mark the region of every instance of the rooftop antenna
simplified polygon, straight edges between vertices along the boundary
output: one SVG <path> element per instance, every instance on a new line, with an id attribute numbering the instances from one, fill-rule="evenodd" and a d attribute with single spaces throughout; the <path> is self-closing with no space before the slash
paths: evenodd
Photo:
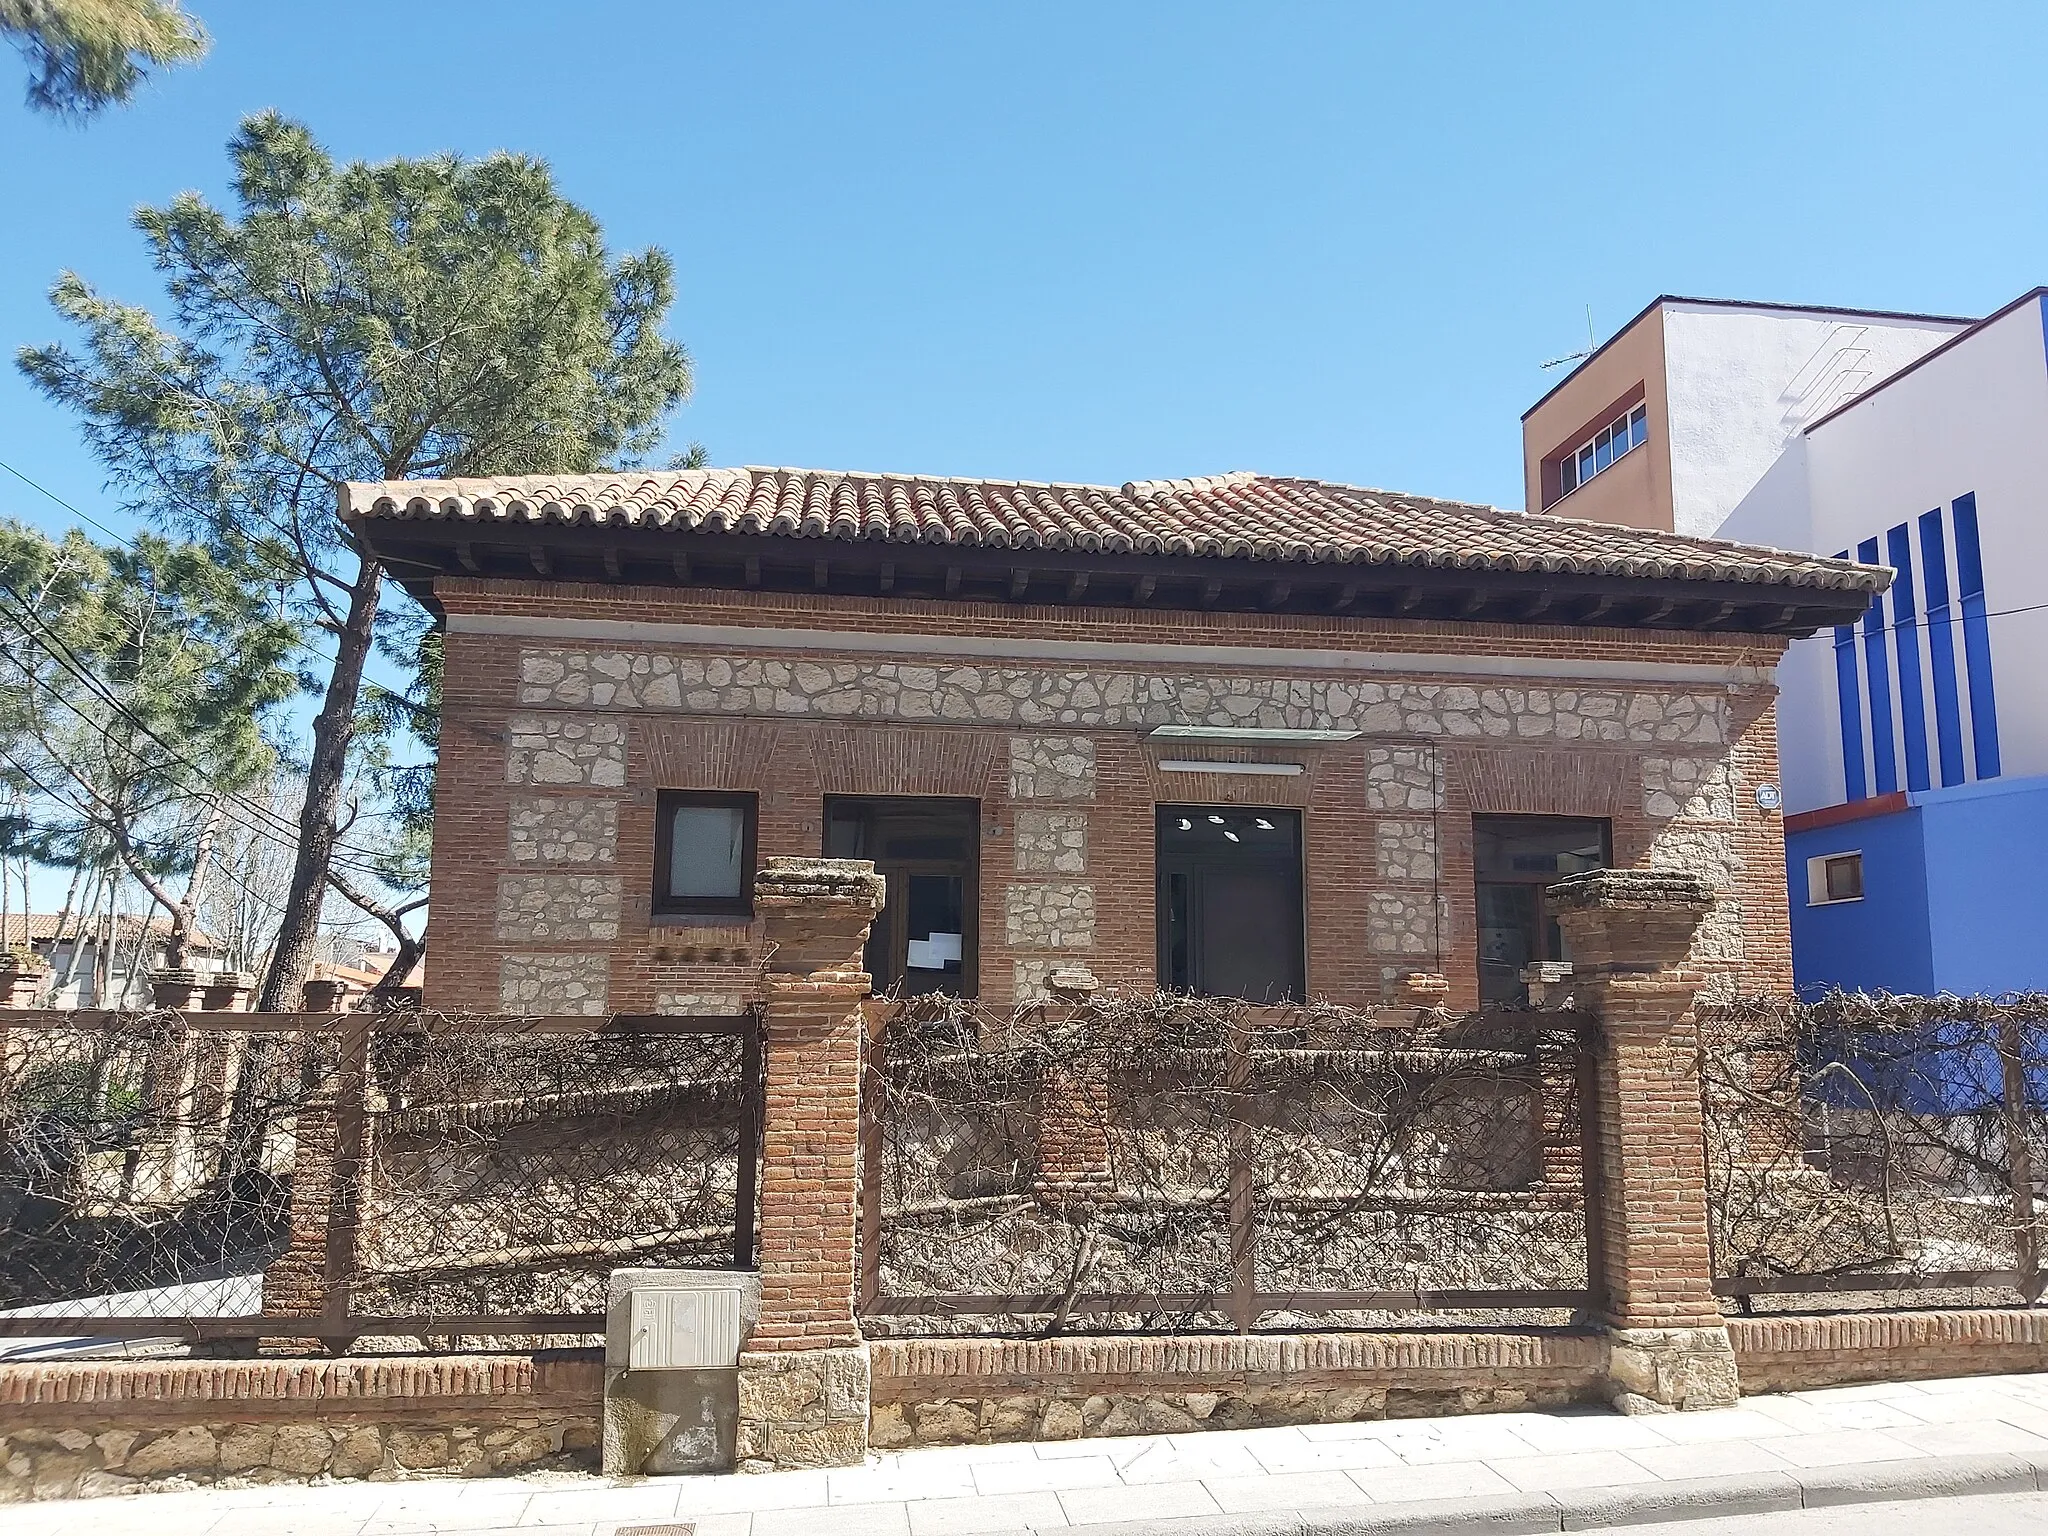
<path id="1" fill-rule="evenodd" d="M 1590 305 L 1586 307 L 1588 334 L 1588 345 L 1586 349 L 1568 354 L 1543 362 L 1540 366 L 1544 371 L 1589 357 L 1597 348 Z"/>

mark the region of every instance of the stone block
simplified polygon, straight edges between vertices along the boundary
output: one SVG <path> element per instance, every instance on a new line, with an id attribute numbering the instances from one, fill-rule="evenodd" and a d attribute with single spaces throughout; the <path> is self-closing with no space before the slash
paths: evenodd
<path id="1" fill-rule="evenodd" d="M 507 783 L 538 786 L 582 786 L 620 788 L 625 784 L 626 739 L 624 723 L 615 719 L 516 714 L 508 719 Z"/>
<path id="2" fill-rule="evenodd" d="M 616 862 L 618 801 L 588 796 L 513 796 L 508 809 L 509 859 L 516 864 L 610 865 Z"/>
<path id="3" fill-rule="evenodd" d="M 1435 881 L 1438 875 L 1438 856 L 1436 826 L 1431 820 L 1381 820 L 1375 827 L 1375 848 L 1378 875 L 1383 880 Z"/>
<path id="4" fill-rule="evenodd" d="M 128 1455 L 123 1470 L 127 1475 L 140 1479 L 158 1478 L 178 1474 L 210 1474 L 216 1469 L 219 1459 L 219 1448 L 213 1432 L 204 1425 L 190 1425 L 158 1435 Z"/>
<path id="5" fill-rule="evenodd" d="M 497 880 L 495 933 L 498 940 L 525 945 L 614 939 L 618 936 L 622 889 L 619 876 L 546 872 L 546 874 L 501 874 Z"/>
<path id="6" fill-rule="evenodd" d="M 1094 799 L 1096 780 L 1095 743 L 1088 737 L 1011 737 L 1010 746 L 1009 792 L 1012 799 L 1074 801 Z"/>
<path id="7" fill-rule="evenodd" d="M 1432 746 L 1406 746 L 1370 747 L 1367 753 L 1365 799 L 1368 810 L 1393 812 L 1436 811 L 1443 807 L 1444 785 L 1439 754 Z"/>
<path id="8" fill-rule="evenodd" d="M 600 1016 L 607 1011 L 610 962 L 607 954 L 513 954 L 505 954 L 500 961 L 500 1007 L 508 1012 L 531 1016 L 554 1015 Z"/>
<path id="9" fill-rule="evenodd" d="M 1648 1414 L 1733 1407 L 1739 1399 L 1736 1358 L 1726 1327 L 1665 1329 L 1619 1328 L 1609 1330 L 1607 1376 L 1610 1401 L 1625 1414 Z"/>
<path id="10" fill-rule="evenodd" d="M 1083 812 L 1018 808 L 1014 821 L 1014 863 L 1018 873 L 1078 875 L 1087 871 L 1088 816 Z"/>
<path id="11" fill-rule="evenodd" d="M 1012 883 L 1005 892 L 1006 941 L 1016 949 L 1091 950 L 1095 940 L 1095 888 L 1082 882 Z"/>

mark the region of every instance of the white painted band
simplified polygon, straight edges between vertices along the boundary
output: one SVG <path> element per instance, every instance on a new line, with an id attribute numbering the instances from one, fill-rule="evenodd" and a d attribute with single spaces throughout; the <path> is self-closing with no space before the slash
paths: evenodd
<path id="1" fill-rule="evenodd" d="M 1339 671 L 1484 677 L 1524 683 L 1551 680 L 1660 683 L 1735 684 L 1769 681 L 1769 670 L 1747 665 L 1602 660 L 1543 656 L 1483 656 L 1282 647 L 1166 644 L 910 634 L 509 615 L 453 613 L 447 618 L 450 632 L 560 640 L 605 641 L 620 645 L 684 645 L 726 652 L 782 650 L 901 655 L 963 664 L 979 660 L 1125 664 L 1146 666 L 1207 665 L 1257 669 Z"/>
<path id="2" fill-rule="evenodd" d="M 1162 771 L 1172 773 L 1202 773 L 1281 776 L 1294 776 L 1303 773 L 1303 765 L 1297 763 L 1216 761 L 1165 759 L 1158 762 L 1157 767 Z"/>

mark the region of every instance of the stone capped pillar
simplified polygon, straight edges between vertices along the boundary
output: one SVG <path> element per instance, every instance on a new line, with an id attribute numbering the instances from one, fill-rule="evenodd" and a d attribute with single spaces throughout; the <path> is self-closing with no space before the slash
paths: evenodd
<path id="1" fill-rule="evenodd" d="M 251 973 L 235 971 L 221 971 L 207 978 L 203 1001 L 204 1010 L 210 1012 L 238 1012 L 248 1010 L 257 979 Z"/>
<path id="2" fill-rule="evenodd" d="M 1609 1333 L 1611 1399 L 1626 1413 L 1726 1407 L 1738 1397 L 1735 1362 L 1724 1318 L 1712 1290 L 1694 1000 L 1705 977 L 1685 967 L 1693 937 L 1715 899 L 1708 884 L 1690 872 L 1602 869 L 1550 886 L 1549 899 L 1571 956 L 1577 1006 L 1598 1020 L 1599 1036 L 1590 1102 L 1581 1109 L 1591 1119 L 1597 1163 L 1588 1218 L 1591 1279 Z"/>
<path id="3" fill-rule="evenodd" d="M 210 978 L 189 967 L 162 967 L 151 973 L 152 1005 L 155 1009 L 183 1013 L 203 1011 Z"/>
<path id="4" fill-rule="evenodd" d="M 36 1006 L 43 986 L 48 979 L 50 971 L 49 963 L 39 954 L 25 948 L 0 952 L 0 1008 L 30 1008 Z"/>
<path id="5" fill-rule="evenodd" d="M 740 1353 L 737 1458 L 742 1470 L 854 1465 L 866 1456 L 869 1408 L 869 1363 L 854 1312 L 859 1266 L 859 1114 L 865 1028 L 861 1005 L 872 987 L 862 959 L 871 921 L 884 904 L 886 885 L 868 860 L 769 858 L 754 884 L 754 905 L 764 925 L 767 955 L 763 987 L 763 1105 L 757 1245 L 762 1307 Z"/>

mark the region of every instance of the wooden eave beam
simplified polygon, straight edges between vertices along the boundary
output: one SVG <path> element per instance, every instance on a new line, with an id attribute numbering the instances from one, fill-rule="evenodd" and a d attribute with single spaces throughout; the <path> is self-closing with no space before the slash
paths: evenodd
<path id="1" fill-rule="evenodd" d="M 1288 608 L 1327 612 L 1364 611 L 1401 619 L 1487 613 L 1534 622 L 1624 627 L 1712 620 L 1718 632 L 1802 633 L 1857 621 L 1869 599 L 1864 592 L 1781 587 L 1771 592 L 1749 583 L 1682 582 L 1644 577 L 1545 575 L 1549 601 L 1538 609 L 1528 573 L 1458 571 L 1411 566 L 1311 565 L 1288 572 Z M 512 530 L 457 529 L 395 521 L 355 526 L 365 545 L 406 589 L 438 612 L 432 586 L 437 574 L 513 578 L 523 566 L 545 580 L 568 580 L 575 569 L 641 571 L 641 580 L 667 568 L 682 585 L 812 590 L 819 541 L 763 536 L 712 535 L 683 529 L 609 528 L 522 539 Z M 1273 574 L 1262 562 L 1184 556 L 1090 555 L 1041 551 L 1029 577 L 1067 583 L 1084 574 L 1093 600 L 1257 612 L 1272 598 Z M 1018 572 L 1014 552 L 969 546 L 880 548 L 857 541 L 836 545 L 829 559 L 841 577 L 877 582 L 888 563 L 891 590 L 1000 597 Z"/>

